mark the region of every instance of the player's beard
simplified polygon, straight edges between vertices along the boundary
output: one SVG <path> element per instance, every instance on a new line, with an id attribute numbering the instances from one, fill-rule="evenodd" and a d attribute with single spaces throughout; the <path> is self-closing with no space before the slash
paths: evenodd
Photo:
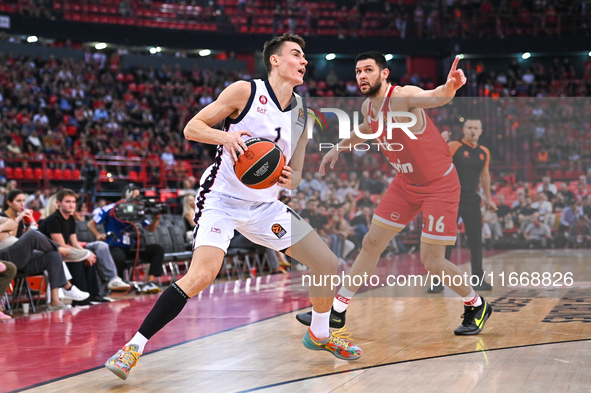
<path id="1" fill-rule="evenodd" d="M 380 91 L 382 86 L 382 82 L 379 80 L 378 80 L 375 85 L 368 84 L 370 85 L 369 89 L 364 95 L 368 97 L 374 97 Z"/>

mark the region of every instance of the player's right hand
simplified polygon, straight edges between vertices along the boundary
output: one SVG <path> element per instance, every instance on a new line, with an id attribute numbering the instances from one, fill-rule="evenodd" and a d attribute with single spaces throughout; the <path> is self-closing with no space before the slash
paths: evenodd
<path id="1" fill-rule="evenodd" d="M 223 145 L 225 149 L 229 152 L 232 157 L 234 165 L 236 163 L 239 155 L 244 153 L 248 149 L 242 137 L 244 135 L 252 136 L 249 130 L 240 130 L 238 131 L 225 133 Z"/>
<path id="2" fill-rule="evenodd" d="M 322 176 L 326 175 L 325 174 L 325 167 L 328 162 L 330 162 L 330 169 L 334 169 L 335 164 L 338 159 L 339 153 L 337 149 L 338 144 L 337 146 L 333 147 L 323 158 L 320 164 L 320 166 L 319 170 Z"/>

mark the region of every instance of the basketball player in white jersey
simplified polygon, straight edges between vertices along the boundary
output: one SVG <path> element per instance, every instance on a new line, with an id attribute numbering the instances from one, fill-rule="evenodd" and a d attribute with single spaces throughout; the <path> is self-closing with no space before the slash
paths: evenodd
<path id="1" fill-rule="evenodd" d="M 198 142 L 218 145 L 214 164 L 205 171 L 197 194 L 192 261 L 188 273 L 163 292 L 134 337 L 104 365 L 122 379 L 126 379 L 150 338 L 178 315 L 188 300 L 202 291 L 212 283 L 220 270 L 227 249 L 235 229 L 253 242 L 285 253 L 306 264 L 315 276 L 337 274 L 338 259 L 311 227 L 277 199 L 279 187 L 294 188 L 300 183 L 307 139 L 304 132 L 305 121 L 301 98 L 293 92 L 295 86 L 302 84 L 307 62 L 303 53 L 304 41 L 298 35 L 284 34 L 265 43 L 263 53 L 268 80 L 239 81 L 226 88 L 215 101 L 200 111 L 186 126 L 184 132 L 186 138 Z M 233 168 L 238 156 L 248 150 L 244 141 L 251 137 L 260 137 L 274 141 L 282 150 L 290 166 L 285 166 L 279 184 L 268 189 L 256 190 L 244 186 L 235 175 Z M 310 294 L 313 310 L 311 325 L 303 339 L 304 347 L 315 350 L 327 350 L 340 359 L 355 360 L 361 356 L 361 350 L 350 341 L 329 330 L 329 319 L 334 291 L 331 287 L 311 287 Z M 211 127 L 224 120 L 224 131 L 216 130 Z M 284 229 L 277 233 L 271 229 L 278 224 Z M 298 115 L 292 117 L 294 109 Z"/>

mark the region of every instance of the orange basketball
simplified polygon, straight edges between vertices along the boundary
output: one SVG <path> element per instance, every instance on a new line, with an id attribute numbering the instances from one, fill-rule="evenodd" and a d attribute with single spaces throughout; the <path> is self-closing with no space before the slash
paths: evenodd
<path id="1" fill-rule="evenodd" d="M 269 140 L 262 138 L 252 138 L 245 142 L 248 148 L 245 153 L 240 155 L 234 167 L 236 175 L 241 182 L 249 188 L 258 189 L 265 189 L 271 187 L 277 183 L 285 165 L 285 158 L 281 150 L 276 144 Z"/>

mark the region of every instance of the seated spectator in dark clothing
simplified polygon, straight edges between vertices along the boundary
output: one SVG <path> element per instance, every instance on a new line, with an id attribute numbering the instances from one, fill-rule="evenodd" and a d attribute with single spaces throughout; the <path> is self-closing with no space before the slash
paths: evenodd
<path id="1" fill-rule="evenodd" d="M 357 248 L 360 248 L 364 237 L 368 233 L 371 223 L 372 215 L 372 211 L 370 207 L 364 206 L 366 207 L 361 208 L 360 213 L 352 219 L 350 224 L 353 228 L 354 234 L 352 238 Z"/>
<path id="2" fill-rule="evenodd" d="M 79 263 L 69 264 L 68 268 L 72 276 L 72 281 L 76 286 L 92 295 L 87 299 L 81 302 L 73 302 L 73 305 L 87 305 L 93 303 L 106 301 L 99 296 L 99 292 L 98 273 L 94 266 L 97 259 L 95 254 L 84 249 L 78 242 L 76 232 L 76 223 L 73 215 L 76 209 L 76 195 L 72 190 L 66 189 L 62 189 L 56 194 L 57 210 L 41 222 L 40 231 L 42 233 L 62 247 L 70 248 L 87 252 L 87 257 L 83 264 Z"/>
<path id="3" fill-rule="evenodd" d="M 362 208 L 367 207 L 371 208 L 375 206 L 370 197 L 369 191 L 364 190 L 359 192 L 360 198 L 357 200 L 356 205 L 358 209 L 364 209 Z"/>
<path id="4" fill-rule="evenodd" d="M 88 228 L 96 237 L 100 241 L 106 241 L 107 235 L 98 231 L 97 224 L 104 224 L 105 231 L 112 234 L 112 238 L 108 241 L 112 257 L 117 267 L 120 276 L 122 276 L 126 260 L 133 260 L 136 256 L 136 246 L 132 247 L 132 238 L 136 240 L 136 228 L 131 224 L 123 223 L 115 217 L 113 210 L 116 204 L 114 203 L 101 208 L 88 224 Z M 140 285 L 140 291 L 144 293 L 156 293 L 160 291 L 159 286 L 155 283 L 156 277 L 162 276 L 164 257 L 164 250 L 162 246 L 158 244 L 150 244 L 139 250 L 139 259 L 150 264 L 149 274 L 144 277 L 144 283 Z M 123 201 L 128 202 L 132 202 L 140 197 L 140 190 L 132 184 L 128 184 L 123 191 Z M 154 221 L 145 220 L 141 223 L 147 231 L 154 232 L 158 226 L 160 218 L 159 214 L 154 216 Z M 146 244 L 142 240 L 140 244 Z"/>
<path id="5" fill-rule="evenodd" d="M 532 198 L 526 195 L 525 200 L 525 205 L 523 206 L 520 205 L 514 209 L 514 212 L 517 216 L 519 225 L 518 234 L 523 235 L 526 228 L 532 223 L 534 214 L 538 213 L 537 209 L 532 207 Z"/>
<path id="6" fill-rule="evenodd" d="M 560 187 L 559 191 L 564 197 L 566 201 L 574 199 L 575 196 L 573 192 L 568 189 L 568 184 L 565 182 L 563 182 Z"/>
<path id="7" fill-rule="evenodd" d="M 588 223 L 590 223 L 591 225 L 591 196 L 587 196 L 584 200 L 582 210 L 583 208 L 583 214 Z"/>
<path id="8" fill-rule="evenodd" d="M 498 200 L 497 210 L 496 213 L 499 220 L 499 221 L 504 228 L 505 226 L 506 219 L 505 217 L 509 215 L 509 217 L 512 217 L 512 212 L 511 208 L 507 205 L 505 203 L 505 196 L 503 195 L 499 195 Z"/>
<path id="9" fill-rule="evenodd" d="M 0 299 L 2 298 L 7 290 L 9 285 L 16 275 L 17 271 L 16 267 L 13 263 L 6 261 L 0 261 Z M 4 313 L 4 310 L 0 301 L 0 320 L 11 319 L 11 316 Z"/>
<path id="10" fill-rule="evenodd" d="M 589 224 L 583 216 L 579 216 L 575 225 L 572 225 L 569 230 L 567 241 L 567 247 L 574 248 L 589 247 L 591 244 L 591 224 Z"/>
<path id="11" fill-rule="evenodd" d="M 17 224 L 8 218 L 0 217 L 0 247 L 7 246 L 0 249 L 0 260 L 9 261 L 15 264 L 17 269 L 28 275 L 41 274 L 46 270 L 48 274 L 48 280 L 51 287 L 51 301 L 47 308 L 51 311 L 69 308 L 60 301 L 59 294 L 60 286 L 63 290 L 63 298 L 75 301 L 82 301 L 89 297 L 88 293 L 81 291 L 67 280 L 64 272 L 63 259 L 74 261 L 80 261 L 81 253 L 70 252 L 49 239 L 40 232 L 33 230 L 27 232 L 19 238 L 9 239 L 9 233 L 17 228 Z"/>
<path id="12" fill-rule="evenodd" d="M 578 216 L 583 214 L 583 212 L 579 205 L 579 204 L 576 198 L 574 198 L 568 202 L 568 206 L 563 209 L 560 221 L 560 231 L 568 231 L 572 225 L 576 224 Z"/>
<path id="13" fill-rule="evenodd" d="M 558 191 L 556 185 L 552 183 L 550 178 L 549 176 L 545 176 L 544 175 L 542 184 L 539 185 L 537 189 L 537 193 L 545 192 L 548 197 L 548 200 L 550 200 L 555 196 Z"/>
<path id="14" fill-rule="evenodd" d="M 539 217 L 536 213 L 533 217 L 533 221 L 524 231 L 523 235 L 527 242 L 528 248 L 542 248 L 551 247 L 552 243 L 552 237 L 550 228 L 547 225 L 540 221 Z"/>

